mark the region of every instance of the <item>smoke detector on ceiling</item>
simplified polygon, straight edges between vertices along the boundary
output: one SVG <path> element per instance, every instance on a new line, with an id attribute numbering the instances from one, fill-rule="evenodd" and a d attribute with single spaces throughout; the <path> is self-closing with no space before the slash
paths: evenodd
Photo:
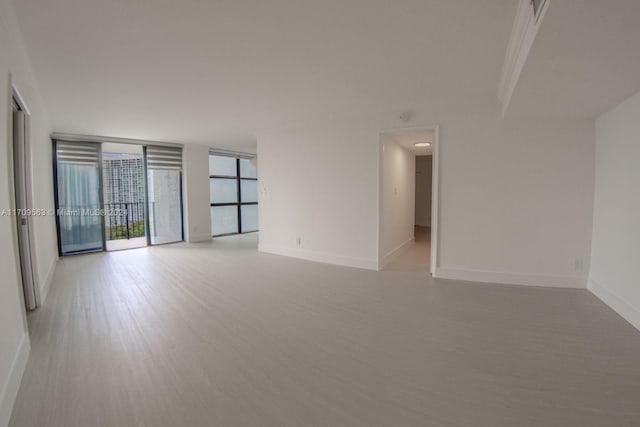
<path id="1" fill-rule="evenodd" d="M 406 123 L 407 122 L 411 120 L 412 116 L 411 112 L 402 112 L 399 117 L 402 121 Z"/>

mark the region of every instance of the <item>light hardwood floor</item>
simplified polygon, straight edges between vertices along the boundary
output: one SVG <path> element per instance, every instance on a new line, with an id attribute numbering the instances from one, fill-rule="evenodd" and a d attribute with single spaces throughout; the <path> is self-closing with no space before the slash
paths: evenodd
<path id="1" fill-rule="evenodd" d="M 414 226 L 414 242 L 392 262 L 387 265 L 384 269 L 388 271 L 403 271 L 428 272 L 430 265 L 430 247 L 431 231 L 430 227 Z"/>
<path id="2" fill-rule="evenodd" d="M 640 425 L 640 333 L 586 291 L 475 284 L 430 279 L 426 272 L 364 271 L 256 253 L 256 234 L 221 239 L 205 244 L 179 244 L 61 259 L 46 304 L 29 316 L 32 352 L 11 420 L 13 427 L 46 426 L 456 426 L 552 426 L 607 427 Z"/>

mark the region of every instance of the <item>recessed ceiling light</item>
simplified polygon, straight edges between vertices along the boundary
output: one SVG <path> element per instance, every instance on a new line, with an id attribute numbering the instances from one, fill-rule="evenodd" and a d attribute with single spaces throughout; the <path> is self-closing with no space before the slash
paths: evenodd
<path id="1" fill-rule="evenodd" d="M 413 145 L 416 147 L 422 148 L 423 147 L 429 147 L 431 144 L 428 142 L 417 142 Z"/>

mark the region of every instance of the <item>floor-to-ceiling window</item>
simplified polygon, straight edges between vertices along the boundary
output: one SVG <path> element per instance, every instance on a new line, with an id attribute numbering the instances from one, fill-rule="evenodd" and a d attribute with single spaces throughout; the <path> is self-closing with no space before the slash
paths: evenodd
<path id="1" fill-rule="evenodd" d="M 181 147 L 148 145 L 129 143 L 68 141 L 54 140 L 55 188 L 59 250 L 61 255 L 94 251 L 126 249 L 143 246 L 183 241 L 182 210 L 182 151 Z"/>
<path id="2" fill-rule="evenodd" d="M 251 159 L 212 154 L 209 157 L 210 191 L 211 217 L 211 232 L 214 237 L 224 235 L 252 232 L 258 230 L 258 202 L 257 173 L 255 162 Z"/>
<path id="3" fill-rule="evenodd" d="M 182 150 L 166 147 L 154 147 L 150 146 L 145 149 L 147 164 L 148 210 L 149 244 L 162 244 L 183 241 L 182 191 Z"/>
<path id="4" fill-rule="evenodd" d="M 55 184 L 56 188 L 55 199 L 56 205 L 59 251 L 61 255 L 94 251 L 100 251 L 104 249 L 104 229 L 103 216 L 99 214 L 102 207 L 101 184 L 100 145 L 96 143 L 55 141 Z"/>

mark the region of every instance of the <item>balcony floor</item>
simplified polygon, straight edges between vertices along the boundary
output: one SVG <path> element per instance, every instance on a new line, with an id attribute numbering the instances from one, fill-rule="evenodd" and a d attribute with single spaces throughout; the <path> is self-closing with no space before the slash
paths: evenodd
<path id="1" fill-rule="evenodd" d="M 138 237 L 138 238 L 111 240 L 106 241 L 106 251 L 115 251 L 119 250 L 139 248 L 147 246 L 147 237 Z"/>

